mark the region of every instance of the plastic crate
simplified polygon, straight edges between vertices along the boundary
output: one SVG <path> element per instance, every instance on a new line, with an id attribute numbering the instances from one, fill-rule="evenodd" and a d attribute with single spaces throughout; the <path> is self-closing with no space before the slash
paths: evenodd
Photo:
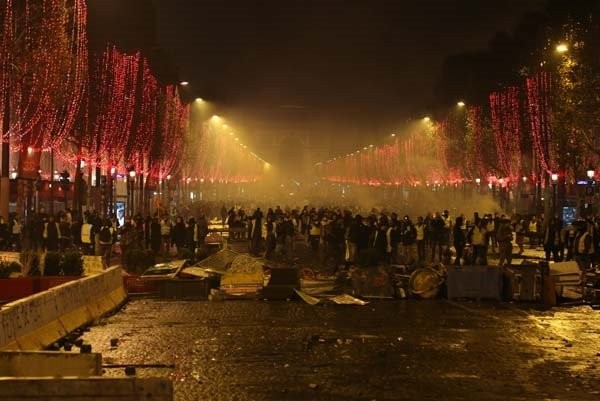
<path id="1" fill-rule="evenodd" d="M 447 266 L 447 293 L 448 299 L 467 298 L 478 299 L 490 299 L 501 300 L 502 292 L 502 271 L 499 267 L 481 266 Z"/>

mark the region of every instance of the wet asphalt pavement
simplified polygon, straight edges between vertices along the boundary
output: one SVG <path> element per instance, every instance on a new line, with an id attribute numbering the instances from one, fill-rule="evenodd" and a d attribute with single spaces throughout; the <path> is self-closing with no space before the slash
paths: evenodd
<path id="1" fill-rule="evenodd" d="M 537 311 L 510 304 L 436 301 L 398 301 L 374 302 L 366 306 L 321 305 L 313 307 L 299 301 L 283 302 L 250 301 L 194 302 L 139 299 L 131 302 L 119 313 L 101 322 L 84 335 L 84 340 L 91 343 L 94 351 L 103 353 L 104 364 L 159 364 L 153 368 L 137 367 L 138 376 L 170 377 L 174 382 L 175 400 L 460 400 L 600 400 L 600 312 L 586 307 Z M 123 368 L 106 368 L 105 375 L 124 375 Z M 118 346 L 110 348 L 113 337 L 119 340 Z"/>

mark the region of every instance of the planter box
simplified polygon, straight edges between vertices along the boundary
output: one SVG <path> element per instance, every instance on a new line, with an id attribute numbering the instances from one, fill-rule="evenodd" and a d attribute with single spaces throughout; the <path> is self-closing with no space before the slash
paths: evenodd
<path id="1" fill-rule="evenodd" d="M 33 277 L 24 277 L 20 278 L 0 279 L 0 303 L 10 302 L 33 295 L 35 286 L 34 282 L 35 278 Z"/>
<path id="2" fill-rule="evenodd" d="M 82 277 L 74 276 L 43 276 L 41 277 L 22 277 L 6 279 L 0 279 L 0 303 L 10 302 L 27 297 L 74 280 L 80 279 Z"/>
<path id="3" fill-rule="evenodd" d="M 35 293 L 45 291 L 49 289 L 66 283 L 72 281 L 82 278 L 81 276 L 43 276 L 39 277 L 34 277 L 34 289 Z"/>

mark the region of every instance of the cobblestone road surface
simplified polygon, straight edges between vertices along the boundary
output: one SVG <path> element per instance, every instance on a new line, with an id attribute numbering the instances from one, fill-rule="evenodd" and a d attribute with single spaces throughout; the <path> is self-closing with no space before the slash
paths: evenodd
<path id="1" fill-rule="evenodd" d="M 93 350 L 103 352 L 106 364 L 166 364 L 174 367 L 136 369 L 138 376 L 169 376 L 174 382 L 176 400 L 431 400 L 600 400 L 600 312 L 588 308 L 558 309 L 544 312 L 519 308 L 510 304 L 433 301 L 424 302 L 410 301 L 377 302 L 364 306 L 321 305 L 314 307 L 298 302 L 233 301 L 217 302 L 189 302 L 142 299 L 130 302 L 121 312 L 105 320 L 85 334 L 84 339 L 92 344 Z M 106 368 L 106 375 L 123 375 L 123 369 Z M 111 338 L 119 338 L 119 346 L 110 348 Z"/>

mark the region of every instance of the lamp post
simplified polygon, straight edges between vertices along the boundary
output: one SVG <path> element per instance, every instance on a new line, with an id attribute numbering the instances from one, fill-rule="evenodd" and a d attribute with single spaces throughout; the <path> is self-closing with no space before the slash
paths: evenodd
<path id="1" fill-rule="evenodd" d="M 552 173 L 551 175 L 551 179 L 553 190 L 552 199 L 552 217 L 556 216 L 557 210 L 557 192 L 558 174 L 556 173 Z"/>
<path id="2" fill-rule="evenodd" d="M 128 206 L 130 218 L 134 216 L 134 205 L 135 197 L 134 198 L 135 181 L 136 173 L 134 168 L 130 167 L 128 170 Z"/>
<path id="3" fill-rule="evenodd" d="M 522 184 L 521 189 L 519 195 L 520 201 L 519 201 L 521 209 L 521 212 L 527 211 L 529 209 L 529 205 L 528 202 L 529 198 L 527 195 L 527 201 L 525 201 L 526 197 L 525 198 L 527 187 L 526 188 L 527 182 L 527 177 L 523 176 L 521 180 Z"/>
<path id="4" fill-rule="evenodd" d="M 594 169 L 590 168 L 589 168 L 586 173 L 588 178 L 588 184 L 586 187 L 586 195 L 590 197 L 590 207 L 589 211 L 590 215 L 594 213 L 594 207 L 595 187 L 595 183 L 594 179 L 595 173 Z"/>
<path id="5" fill-rule="evenodd" d="M 35 196 L 34 199 L 34 211 L 36 214 L 39 210 L 39 197 L 40 192 L 42 189 L 43 182 L 42 181 L 42 175 L 41 177 L 42 172 L 41 168 L 38 168 L 37 175 L 34 181 Z"/>

